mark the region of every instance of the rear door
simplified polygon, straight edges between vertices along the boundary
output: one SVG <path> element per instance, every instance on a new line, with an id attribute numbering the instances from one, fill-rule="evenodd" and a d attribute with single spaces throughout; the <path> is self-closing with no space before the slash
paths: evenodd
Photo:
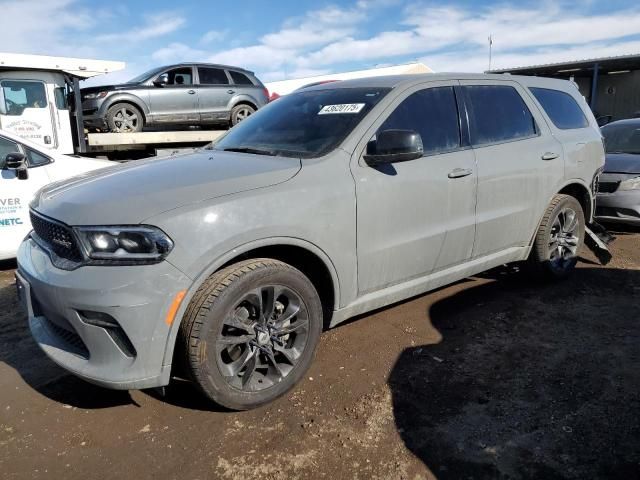
<path id="1" fill-rule="evenodd" d="M 162 86 L 149 86 L 150 114 L 154 123 L 168 123 L 195 124 L 200 122 L 200 116 L 198 110 L 198 89 L 195 83 L 193 68 L 189 66 L 169 69 L 161 73 L 157 76 L 166 75 L 168 82 Z"/>
<path id="2" fill-rule="evenodd" d="M 469 122 L 470 140 L 474 150 L 478 169 L 477 223 L 473 257 L 480 257 L 512 247 L 521 247 L 529 245 L 542 215 L 564 173 L 562 145 L 550 134 L 549 128 L 536 106 L 520 85 L 510 81 L 475 81 L 461 81 Z"/>
<path id="3" fill-rule="evenodd" d="M 49 148 L 55 147 L 53 110 L 48 97 L 45 83 L 37 80 L 4 79 L 0 80 L 0 99 L 4 104 L 4 108 L 0 114 L 0 128 L 19 136 L 25 138 Z"/>
<path id="4" fill-rule="evenodd" d="M 28 179 L 19 179 L 14 171 L 0 168 L 0 259 L 14 257 L 20 243 L 31 229 L 29 217 L 29 204 L 37 190 L 50 182 L 46 167 L 51 161 L 48 157 L 25 147 L 5 137 L 0 134 L 0 164 L 4 165 L 4 159 L 8 153 L 20 152 L 27 155 L 28 165 Z"/>
<path id="5" fill-rule="evenodd" d="M 444 82 L 431 82 L 427 85 L 414 87 L 397 98 L 374 124 L 365 137 L 352 170 L 355 179 L 357 200 L 357 230 L 358 286 L 360 294 L 370 292 L 464 262 L 471 257 L 475 227 L 476 169 L 473 151 L 465 145 L 461 132 L 454 85 Z M 420 133 L 423 142 L 425 154 L 422 158 L 374 167 L 368 166 L 362 157 L 367 148 L 372 148 L 376 133 L 389 129 L 409 129 Z"/>
<path id="6" fill-rule="evenodd" d="M 202 122 L 209 123 L 220 121 L 225 121 L 229 119 L 229 111 L 228 104 L 234 92 L 230 84 L 230 79 L 225 70 L 221 68 L 197 66 L 199 85 L 199 110 Z"/>

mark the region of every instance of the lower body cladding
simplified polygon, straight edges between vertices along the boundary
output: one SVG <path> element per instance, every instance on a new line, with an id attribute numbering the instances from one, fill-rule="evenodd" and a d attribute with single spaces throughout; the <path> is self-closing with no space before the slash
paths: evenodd
<path id="1" fill-rule="evenodd" d="M 28 313 L 32 335 L 42 349 L 54 362 L 83 379 L 102 386 L 118 389 L 136 389 L 167 385 L 170 379 L 171 359 L 165 359 L 172 322 L 171 314 L 175 312 L 174 299 L 191 285 L 191 280 L 166 261 L 153 265 L 127 266 L 85 266 L 73 271 L 61 270 L 51 264 L 48 254 L 30 239 L 22 243 L 18 253 L 17 285 L 21 299 Z"/>

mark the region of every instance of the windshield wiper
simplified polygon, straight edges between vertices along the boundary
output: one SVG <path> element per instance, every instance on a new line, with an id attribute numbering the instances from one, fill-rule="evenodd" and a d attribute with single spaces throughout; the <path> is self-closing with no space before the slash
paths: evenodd
<path id="1" fill-rule="evenodd" d="M 242 153 L 246 153 L 260 155 L 276 156 L 277 154 L 275 151 L 256 148 L 248 147 L 232 147 L 228 148 L 224 148 L 223 151 L 237 152 Z"/>

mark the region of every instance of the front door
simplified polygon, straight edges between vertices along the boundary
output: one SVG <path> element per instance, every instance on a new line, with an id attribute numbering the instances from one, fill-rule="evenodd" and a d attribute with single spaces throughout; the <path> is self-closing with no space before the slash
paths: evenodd
<path id="1" fill-rule="evenodd" d="M 474 258 L 502 251 L 511 247 L 523 247 L 529 245 L 545 209 L 554 193 L 559 179 L 563 178 L 564 168 L 562 146 L 550 133 L 548 126 L 535 105 L 522 87 L 514 82 L 461 81 L 469 120 L 470 140 L 475 153 L 478 171 L 477 217 L 476 239 L 473 254 Z"/>
<path id="2" fill-rule="evenodd" d="M 461 138 L 457 101 L 453 85 L 440 82 L 431 82 L 407 91 L 395 101 L 370 129 L 364 142 L 371 140 L 357 151 L 357 160 L 352 167 L 356 186 L 357 216 L 358 289 L 360 294 L 373 291 L 461 263 L 471 257 L 475 228 L 476 170 L 474 154 Z M 368 166 L 362 157 L 366 150 L 375 148 L 375 134 L 388 129 L 413 130 L 420 134 L 424 147 L 424 156 L 418 159 L 375 167 Z"/>
<path id="3" fill-rule="evenodd" d="M 33 156 L 33 160 L 37 162 L 45 157 L 34 152 L 27 151 L 13 141 L 0 135 L 0 259 L 14 257 L 20 243 L 31 229 L 29 217 L 29 205 L 36 191 L 51 181 L 43 164 L 30 166 L 27 179 L 19 179 L 15 171 L 4 169 L 4 160 L 7 154 L 18 152 Z M 30 159 L 28 164 L 32 164 Z"/>
<path id="4" fill-rule="evenodd" d="M 55 148 L 54 123 L 53 110 L 48 97 L 45 82 L 35 80 L 3 79 L 0 83 L 0 102 L 4 102 L 4 108 L 0 110 L 0 128 L 23 138 L 28 139 L 49 148 Z"/>
<path id="5" fill-rule="evenodd" d="M 198 89 L 194 81 L 193 69 L 189 67 L 178 67 L 163 72 L 157 77 L 166 76 L 166 84 L 159 86 L 153 85 L 149 87 L 150 115 L 154 123 L 193 124 L 197 124 L 201 121 L 198 109 Z"/>

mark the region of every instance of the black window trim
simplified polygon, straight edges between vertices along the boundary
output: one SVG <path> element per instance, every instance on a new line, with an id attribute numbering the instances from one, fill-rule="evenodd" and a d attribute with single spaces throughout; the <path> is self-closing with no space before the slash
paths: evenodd
<path id="1" fill-rule="evenodd" d="M 528 85 L 526 88 L 528 93 L 544 115 L 548 118 L 551 123 L 556 129 L 564 131 L 585 129 L 590 127 L 590 123 L 588 118 L 579 104 L 573 96 L 567 92 L 557 89 L 545 87 L 540 87 L 532 85 Z M 569 97 L 576 105 L 580 111 L 583 117 L 586 122 L 586 125 L 578 127 L 574 127 L 564 128 L 560 127 L 555 123 L 542 104 L 538 99 L 532 89 L 545 90 L 560 93 L 565 95 Z"/>
<path id="2" fill-rule="evenodd" d="M 461 95 L 464 99 L 465 107 L 465 113 L 467 125 L 468 139 L 471 148 L 477 149 L 506 144 L 528 140 L 540 137 L 542 133 L 534 114 L 523 96 L 513 84 L 505 82 L 506 83 L 473 83 L 460 85 L 461 90 Z M 469 117 L 468 105 L 470 101 L 468 97 L 468 90 L 464 87 L 468 87 L 472 86 L 492 86 L 511 87 L 518 94 L 528 110 L 534 122 L 535 134 L 493 142 L 473 145 L 471 135 L 471 123 Z"/>

